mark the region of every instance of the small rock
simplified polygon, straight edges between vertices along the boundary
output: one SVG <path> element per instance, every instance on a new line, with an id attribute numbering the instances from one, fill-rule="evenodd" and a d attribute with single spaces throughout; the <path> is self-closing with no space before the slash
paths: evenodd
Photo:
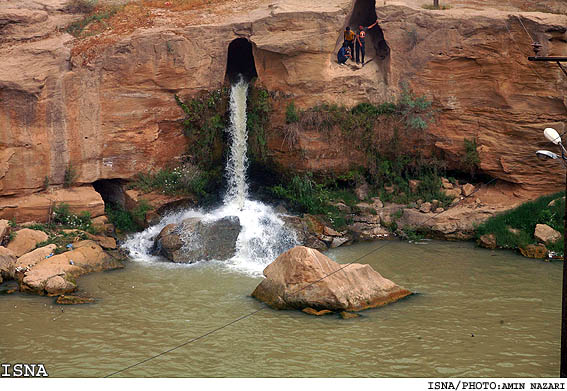
<path id="1" fill-rule="evenodd" d="M 395 189 L 393 185 L 390 186 L 384 185 L 384 189 L 387 193 L 391 194 L 393 193 Z"/>
<path id="2" fill-rule="evenodd" d="M 57 304 L 68 305 L 85 304 L 90 303 L 94 303 L 95 299 L 91 297 L 82 296 L 74 295 L 62 295 L 57 298 L 56 302 Z"/>
<path id="3" fill-rule="evenodd" d="M 370 200 L 372 200 L 374 208 L 376 209 L 380 209 L 384 207 L 384 205 L 382 201 L 381 201 L 379 197 L 374 197 Z"/>
<path id="4" fill-rule="evenodd" d="M 318 316 L 320 316 L 332 313 L 332 311 L 325 309 L 318 311 L 310 307 L 306 307 L 301 311 L 307 314 Z"/>
<path id="5" fill-rule="evenodd" d="M 420 207 L 422 206 L 420 205 L 422 205 L 424 201 L 422 199 L 418 199 L 416 202 L 417 206 Z"/>
<path id="6" fill-rule="evenodd" d="M 366 203 L 359 203 L 355 205 L 361 212 L 367 214 L 376 213 L 376 210 L 373 205 Z"/>
<path id="7" fill-rule="evenodd" d="M 344 237 L 334 237 L 330 245 L 331 248 L 336 248 L 342 245 L 347 242 L 348 242 L 349 239 Z"/>
<path id="8" fill-rule="evenodd" d="M 477 242 L 479 246 L 490 249 L 494 249 L 497 247 L 497 243 L 496 238 L 494 234 L 487 234 L 480 236 Z"/>
<path id="9" fill-rule="evenodd" d="M 360 315 L 359 314 L 346 311 L 342 311 L 340 314 L 343 319 L 351 319 L 360 317 Z"/>
<path id="10" fill-rule="evenodd" d="M 547 257 L 547 249 L 544 245 L 538 244 L 540 245 L 535 245 L 531 244 L 519 249 L 521 253 L 521 254 L 526 257 L 539 259 L 543 259 Z"/>
<path id="11" fill-rule="evenodd" d="M 323 230 L 323 233 L 324 235 L 334 237 L 340 236 L 342 235 L 333 229 L 329 227 L 325 226 Z"/>
<path id="12" fill-rule="evenodd" d="M 51 296 L 59 295 L 72 292 L 76 288 L 75 284 L 65 279 L 61 276 L 57 275 L 47 280 L 45 285 L 45 289 L 48 295 Z"/>
<path id="13" fill-rule="evenodd" d="M 453 189 L 445 189 L 444 191 L 445 195 L 449 197 L 456 198 L 461 196 L 461 189 L 459 188 L 455 188 Z"/>
<path id="14" fill-rule="evenodd" d="M 451 189 L 453 188 L 453 184 L 446 178 L 442 177 L 441 179 L 442 183 L 442 188 L 445 189 Z"/>
<path id="15" fill-rule="evenodd" d="M 510 227 L 507 227 L 507 230 L 511 233 L 515 235 L 519 235 L 521 231 L 518 229 Z"/>
<path id="16" fill-rule="evenodd" d="M 365 182 L 355 188 L 355 194 L 359 200 L 365 200 L 368 198 L 369 188 L 368 184 Z"/>
<path id="17" fill-rule="evenodd" d="M 341 202 L 339 202 L 337 203 L 331 204 L 336 207 L 339 211 L 343 213 L 348 214 L 352 213 L 351 208 L 347 205 Z"/>
<path id="18" fill-rule="evenodd" d="M 437 206 L 438 208 L 440 202 L 439 201 L 439 200 L 434 199 L 433 201 L 432 199 L 431 205 L 432 205 L 431 209 L 433 210 L 437 209 Z"/>
<path id="19" fill-rule="evenodd" d="M 38 243 L 46 241 L 48 239 L 48 235 L 44 232 L 37 230 L 33 230 L 28 228 L 24 228 L 16 232 L 16 237 L 8 244 L 7 248 L 13 251 L 17 257 L 19 257 L 34 249 Z"/>
<path id="20" fill-rule="evenodd" d="M 421 181 L 412 179 L 413 180 L 409 180 L 409 184 L 410 192 L 412 193 L 416 193 L 418 190 L 419 184 L 420 186 Z"/>
<path id="21" fill-rule="evenodd" d="M 545 224 L 537 224 L 535 228 L 534 237 L 539 241 L 546 243 L 553 243 L 561 238 L 561 233 L 552 228 Z"/>
<path id="22" fill-rule="evenodd" d="M 437 213 L 441 213 L 445 211 L 445 209 L 441 207 L 439 207 L 435 209 L 434 212 Z"/>
<path id="23" fill-rule="evenodd" d="M 2 244 L 5 238 L 7 238 L 8 235 L 11 229 L 10 225 L 8 220 L 0 220 L 0 245 Z"/>
<path id="24" fill-rule="evenodd" d="M 427 213 L 431 212 L 432 204 L 430 202 L 426 202 L 421 205 L 419 210 L 423 213 Z"/>
<path id="25" fill-rule="evenodd" d="M 558 198 L 553 200 L 548 203 L 548 207 L 551 207 L 555 205 L 560 199 Z M 561 200 L 565 201 L 565 197 L 562 197 Z"/>
<path id="26" fill-rule="evenodd" d="M 475 186 L 471 184 L 467 183 L 468 184 L 463 185 L 462 190 L 462 194 L 466 197 L 470 196 L 475 190 Z"/>

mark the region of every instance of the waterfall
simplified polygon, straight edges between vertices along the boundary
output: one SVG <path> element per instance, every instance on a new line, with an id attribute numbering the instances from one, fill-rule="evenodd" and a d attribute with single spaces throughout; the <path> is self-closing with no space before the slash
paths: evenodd
<path id="1" fill-rule="evenodd" d="M 228 183 L 228 189 L 224 200 L 225 204 L 235 203 L 242 210 L 244 206 L 247 195 L 246 171 L 248 162 L 247 155 L 247 141 L 248 137 L 246 129 L 247 121 L 246 111 L 247 101 L 248 83 L 241 78 L 238 82 L 231 87 L 230 102 L 231 113 L 230 114 L 230 125 L 228 130 L 232 140 L 229 157 L 226 168 L 226 172 Z"/>
<path id="2" fill-rule="evenodd" d="M 160 223 L 130 237 L 123 246 L 129 251 L 135 261 L 157 262 L 163 261 L 160 257 L 150 254 L 154 239 L 167 224 L 178 223 L 189 217 L 198 217 L 205 221 L 214 221 L 227 216 L 238 216 L 242 228 L 236 243 L 236 252 L 233 258 L 221 264 L 225 267 L 253 275 L 260 275 L 262 270 L 280 254 L 298 244 L 295 233 L 284 225 L 271 206 L 249 198 L 248 193 L 248 185 L 246 181 L 247 157 L 247 145 L 246 114 L 248 83 L 241 78 L 238 82 L 231 86 L 230 105 L 230 124 L 227 130 L 231 138 L 230 152 L 225 172 L 227 179 L 227 189 L 222 206 L 209 212 L 198 210 L 185 210 L 164 216 Z"/>

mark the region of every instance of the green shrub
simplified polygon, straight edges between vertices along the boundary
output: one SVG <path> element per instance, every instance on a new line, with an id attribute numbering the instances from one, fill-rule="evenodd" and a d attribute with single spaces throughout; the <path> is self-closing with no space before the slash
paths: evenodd
<path id="1" fill-rule="evenodd" d="M 480 159 L 479 154 L 477 148 L 477 138 L 470 139 L 464 138 L 464 145 L 465 153 L 462 159 L 462 163 L 465 169 L 469 171 L 471 175 L 474 175 L 480 163 Z"/>
<path id="2" fill-rule="evenodd" d="M 76 171 L 72 164 L 73 163 L 69 163 L 65 171 L 64 176 L 63 187 L 67 188 L 71 187 L 74 182 L 76 178 Z"/>
<path id="3" fill-rule="evenodd" d="M 83 35 L 84 29 L 92 23 L 97 22 L 104 23 L 104 20 L 110 18 L 120 10 L 121 6 L 116 5 L 112 6 L 104 7 L 98 10 L 96 8 L 96 2 L 92 2 L 92 8 L 87 1 L 80 2 L 86 5 L 82 8 L 86 10 L 90 8 L 85 16 L 81 19 L 72 23 L 66 28 L 66 32 L 76 37 Z"/>
<path id="4" fill-rule="evenodd" d="M 524 203 L 516 208 L 497 215 L 489 219 L 477 227 L 476 232 L 477 238 L 486 234 L 494 234 L 496 238 L 497 246 L 504 248 L 516 248 L 537 242 L 533 235 L 537 224 L 546 224 L 563 234 L 564 229 L 563 225 L 563 221 L 565 202 L 562 198 L 565 194 L 563 192 L 541 197 L 535 200 Z M 548 248 L 562 253 L 562 240 L 552 245 L 548 245 Z M 556 200 L 552 206 L 547 206 L 552 200 Z M 512 232 L 510 229 L 517 230 L 517 233 Z"/>
<path id="5" fill-rule="evenodd" d="M 274 195 L 287 200 L 296 208 L 303 212 L 315 214 L 319 214 L 326 213 L 326 206 L 330 198 L 328 192 L 323 185 L 317 183 L 312 179 L 312 174 L 309 173 L 302 176 L 294 176 L 288 185 L 278 185 L 271 188 Z"/>
<path id="6" fill-rule="evenodd" d="M 119 231 L 127 233 L 128 232 L 136 232 L 141 230 L 144 228 L 136 222 L 134 216 L 129 212 L 119 205 L 111 203 L 107 203 L 105 206 L 105 213 L 110 221 L 115 227 Z"/>
<path id="7" fill-rule="evenodd" d="M 299 115 L 294 102 L 292 101 L 287 105 L 286 110 L 286 123 L 288 124 L 295 123 L 299 121 Z"/>
<path id="8" fill-rule="evenodd" d="M 81 211 L 78 215 L 70 213 L 69 205 L 65 203 L 60 203 L 54 207 L 52 222 L 52 224 L 57 225 L 63 228 L 86 230 L 84 231 L 91 229 L 92 224 L 90 212 L 86 211 Z"/>

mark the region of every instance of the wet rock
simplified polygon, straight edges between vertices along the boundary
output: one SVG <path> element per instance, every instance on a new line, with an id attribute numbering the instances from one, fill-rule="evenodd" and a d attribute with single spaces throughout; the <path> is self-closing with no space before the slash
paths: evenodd
<path id="1" fill-rule="evenodd" d="M 432 204 L 429 202 L 424 202 L 420 207 L 419 211 L 423 213 L 427 213 L 431 212 Z"/>
<path id="2" fill-rule="evenodd" d="M 467 197 L 474 193 L 475 189 L 475 186 L 471 184 L 467 183 L 468 184 L 463 185 L 462 190 L 462 194 L 466 197 Z"/>
<path id="3" fill-rule="evenodd" d="M 59 275 L 57 275 L 48 279 L 45 283 L 44 289 L 50 297 L 51 296 L 59 295 L 72 292 L 76 289 L 76 284 L 66 279 Z"/>
<path id="4" fill-rule="evenodd" d="M 334 237 L 330 245 L 330 248 L 336 248 L 341 246 L 349 241 L 349 239 L 345 237 Z"/>
<path id="5" fill-rule="evenodd" d="M 34 249 L 38 243 L 48 240 L 48 235 L 42 231 L 25 228 L 16 232 L 15 238 L 8 244 L 7 248 L 13 251 L 17 257 L 19 257 L 30 251 Z"/>
<path id="6" fill-rule="evenodd" d="M 65 305 L 69 305 L 86 304 L 93 303 L 96 301 L 94 298 L 85 296 L 73 295 L 62 295 L 57 298 L 56 303 L 58 304 Z"/>
<path id="7" fill-rule="evenodd" d="M 204 260 L 227 260 L 234 256 L 236 249 L 236 241 L 241 229 L 240 223 L 238 217 L 234 216 L 229 216 L 215 221 L 203 221 L 199 218 L 190 218 L 185 220 L 179 224 L 172 224 L 165 227 L 158 236 L 155 247 L 158 252 L 173 262 L 182 263 L 192 263 Z"/>
<path id="8" fill-rule="evenodd" d="M 306 307 L 301 311 L 307 314 L 318 316 L 320 316 L 333 313 L 334 312 L 326 309 L 325 309 L 318 311 L 310 307 Z"/>
<path id="9" fill-rule="evenodd" d="M 401 287 L 383 277 L 368 265 L 352 264 L 348 266 L 340 265 L 319 252 L 302 246 L 298 246 L 282 254 L 264 270 L 265 279 L 254 290 L 252 296 L 277 309 L 302 309 L 309 307 L 319 310 L 327 309 L 334 311 L 355 311 L 382 306 L 391 303 L 411 294 L 409 290 Z"/>
<path id="10" fill-rule="evenodd" d="M 494 249 L 497 247 L 497 243 L 496 238 L 494 234 L 486 234 L 481 236 L 480 236 L 477 242 L 480 247 L 482 247 L 490 249 Z"/>
<path id="11" fill-rule="evenodd" d="M 8 220 L 0 220 L 0 246 L 8 236 L 9 233 L 11 228 Z"/>
<path id="12" fill-rule="evenodd" d="M 543 259 L 547 257 L 547 249 L 544 245 L 538 244 L 540 245 L 535 245 L 531 244 L 524 247 L 520 247 L 520 251 L 522 255 L 526 257 L 539 259 Z"/>
<path id="13" fill-rule="evenodd" d="M 552 228 L 545 224 L 537 224 L 534 233 L 534 237 L 539 241 L 545 243 L 554 243 L 562 237 L 561 233 Z"/>
<path id="14" fill-rule="evenodd" d="M 13 278 L 15 271 L 16 264 L 17 260 L 15 253 L 5 247 L 0 246 L 0 277 L 7 279 Z"/>
<path id="15" fill-rule="evenodd" d="M 124 266 L 103 250 L 98 244 L 90 240 L 85 240 L 74 243 L 73 250 L 41 260 L 34 265 L 31 269 L 24 272 L 19 282 L 21 291 L 32 292 L 38 294 L 58 295 L 70 292 L 76 287 L 74 280 L 79 276 L 87 273 L 119 268 Z"/>
<path id="16" fill-rule="evenodd" d="M 360 317 L 360 315 L 356 313 L 346 311 L 342 311 L 340 314 L 340 316 L 344 319 L 351 319 Z"/>

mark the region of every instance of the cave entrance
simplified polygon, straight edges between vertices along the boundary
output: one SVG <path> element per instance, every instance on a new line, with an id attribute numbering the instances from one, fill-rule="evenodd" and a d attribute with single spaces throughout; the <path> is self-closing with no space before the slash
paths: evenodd
<path id="1" fill-rule="evenodd" d="M 228 54 L 226 76 L 231 83 L 237 82 L 240 74 L 242 75 L 246 81 L 250 81 L 253 78 L 257 77 L 257 73 L 255 65 L 251 42 L 245 38 L 237 38 L 230 43 L 228 49 Z"/>
<path id="2" fill-rule="evenodd" d="M 384 38 L 384 34 L 378 23 L 378 25 L 367 31 L 366 53 L 365 60 L 367 61 L 373 58 L 377 61 L 383 61 L 389 59 L 390 49 Z M 376 7 L 376 0 L 356 0 L 348 25 L 355 33 L 360 25 L 366 27 L 372 24 L 377 20 Z"/>
<path id="3" fill-rule="evenodd" d="M 121 179 L 101 179 L 92 183 L 93 187 L 101 196 L 105 204 L 111 203 L 119 205 L 123 207 L 125 206 L 124 183 Z"/>

